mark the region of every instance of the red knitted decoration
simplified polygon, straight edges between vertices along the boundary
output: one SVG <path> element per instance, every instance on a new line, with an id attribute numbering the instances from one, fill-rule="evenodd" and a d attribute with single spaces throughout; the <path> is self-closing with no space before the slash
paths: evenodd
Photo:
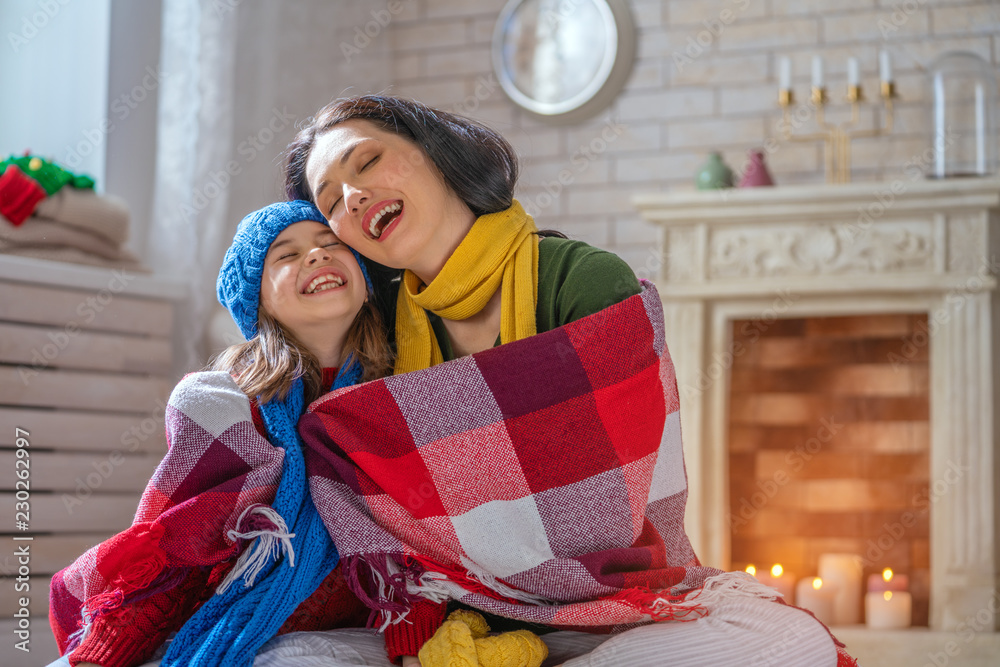
<path id="1" fill-rule="evenodd" d="M 39 183 L 25 174 L 17 165 L 10 164 L 0 178 L 0 213 L 15 226 L 20 226 L 26 218 L 30 216 L 39 202 L 47 196 L 45 191 Z"/>

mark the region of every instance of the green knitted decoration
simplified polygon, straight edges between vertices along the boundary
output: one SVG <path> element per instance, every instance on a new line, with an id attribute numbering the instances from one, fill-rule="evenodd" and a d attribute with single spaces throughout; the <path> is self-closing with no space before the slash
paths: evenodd
<path id="1" fill-rule="evenodd" d="M 50 161 L 37 156 L 27 154 L 20 157 L 13 156 L 0 163 L 0 174 L 4 173 L 10 164 L 15 164 L 27 175 L 39 183 L 49 197 L 54 194 L 66 184 L 79 189 L 93 189 L 95 183 L 92 177 L 85 175 L 76 175 Z"/>

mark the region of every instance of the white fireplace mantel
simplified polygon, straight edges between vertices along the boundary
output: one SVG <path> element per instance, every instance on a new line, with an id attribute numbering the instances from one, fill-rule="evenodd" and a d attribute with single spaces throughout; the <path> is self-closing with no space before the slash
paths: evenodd
<path id="1" fill-rule="evenodd" d="M 1000 178 L 934 181 L 904 179 L 895 182 L 640 194 L 632 200 L 646 220 L 664 226 L 663 263 L 657 282 L 666 312 L 668 343 L 677 368 L 689 485 L 688 530 L 696 550 L 707 565 L 729 566 L 729 548 L 726 428 L 732 320 L 896 312 L 927 312 L 931 358 L 931 484 L 943 478 L 951 465 L 967 472 L 935 498 L 931 511 L 931 630 L 950 632 L 983 609 L 997 610 L 1000 569 L 1000 493 L 1000 435 L 995 418 L 1000 406 L 1000 301 L 996 280 L 1000 272 Z M 990 629 L 996 629 L 996 616 L 991 614 Z"/>

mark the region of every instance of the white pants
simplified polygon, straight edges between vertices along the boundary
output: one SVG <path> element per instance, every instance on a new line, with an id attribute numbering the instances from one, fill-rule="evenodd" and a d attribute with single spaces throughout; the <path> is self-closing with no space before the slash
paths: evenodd
<path id="1" fill-rule="evenodd" d="M 827 630 L 808 614 L 788 606 L 751 598 L 737 598 L 718 607 L 708 616 L 693 622 L 667 622 L 649 625 L 612 636 L 563 631 L 542 636 L 550 651 L 544 667 L 631 667 L 635 666 L 704 667 L 835 667 L 837 662 L 836 648 Z M 392 667 L 386 656 L 383 637 L 373 632 L 359 629 L 342 629 L 322 632 L 299 632 L 276 637 L 263 646 L 255 659 L 254 667 L 342 667 L 347 666 Z M 159 662 L 151 662 L 142 667 L 156 667 Z M 56 661 L 50 667 L 68 664 Z"/>

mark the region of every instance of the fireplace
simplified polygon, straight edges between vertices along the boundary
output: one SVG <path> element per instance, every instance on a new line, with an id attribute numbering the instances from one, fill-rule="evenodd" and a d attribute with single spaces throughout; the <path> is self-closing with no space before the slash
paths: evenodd
<path id="1" fill-rule="evenodd" d="M 872 572 L 896 551 L 917 600 L 914 621 L 942 633 L 955 632 L 970 618 L 979 618 L 976 642 L 996 639 L 1000 561 L 1000 492 L 1000 438 L 995 415 L 1000 404 L 1000 306 L 997 288 L 1000 257 L 1000 180 L 991 178 L 641 194 L 632 199 L 644 218 L 663 227 L 664 240 L 654 277 L 664 302 L 669 346 L 677 368 L 690 497 L 686 524 L 697 553 L 709 565 L 740 569 L 752 558 L 783 559 L 813 575 L 818 549 L 864 553 L 864 549 L 909 512 L 917 516 L 879 557 L 865 562 Z M 809 441 L 808 429 L 820 432 L 823 406 L 849 411 L 855 420 L 816 451 L 827 467 L 802 466 L 807 477 L 790 481 L 744 524 L 736 526 L 743 497 L 752 505 L 759 474 L 778 473 L 789 452 Z M 786 531 L 767 547 L 744 531 Z M 821 517 L 788 511 L 803 498 Z M 782 420 L 801 432 L 781 439 Z M 886 480 L 875 476 L 881 466 L 895 471 Z M 752 479 L 737 469 L 753 464 Z M 806 366 L 784 368 L 798 357 Z M 851 451 L 853 459 L 826 455 Z M 759 373 L 762 362 L 774 372 Z"/>
<path id="2" fill-rule="evenodd" d="M 854 553 L 862 556 L 864 580 L 887 567 L 908 577 L 914 627 L 929 625 L 929 513 L 935 494 L 930 481 L 929 357 L 927 345 L 919 345 L 927 330 L 926 314 L 896 313 L 831 317 L 784 318 L 767 325 L 751 320 L 733 321 L 727 428 L 731 568 L 781 563 L 786 571 L 804 576 L 818 573 L 822 553 Z M 967 471 L 959 471 L 952 481 L 959 483 Z"/>

